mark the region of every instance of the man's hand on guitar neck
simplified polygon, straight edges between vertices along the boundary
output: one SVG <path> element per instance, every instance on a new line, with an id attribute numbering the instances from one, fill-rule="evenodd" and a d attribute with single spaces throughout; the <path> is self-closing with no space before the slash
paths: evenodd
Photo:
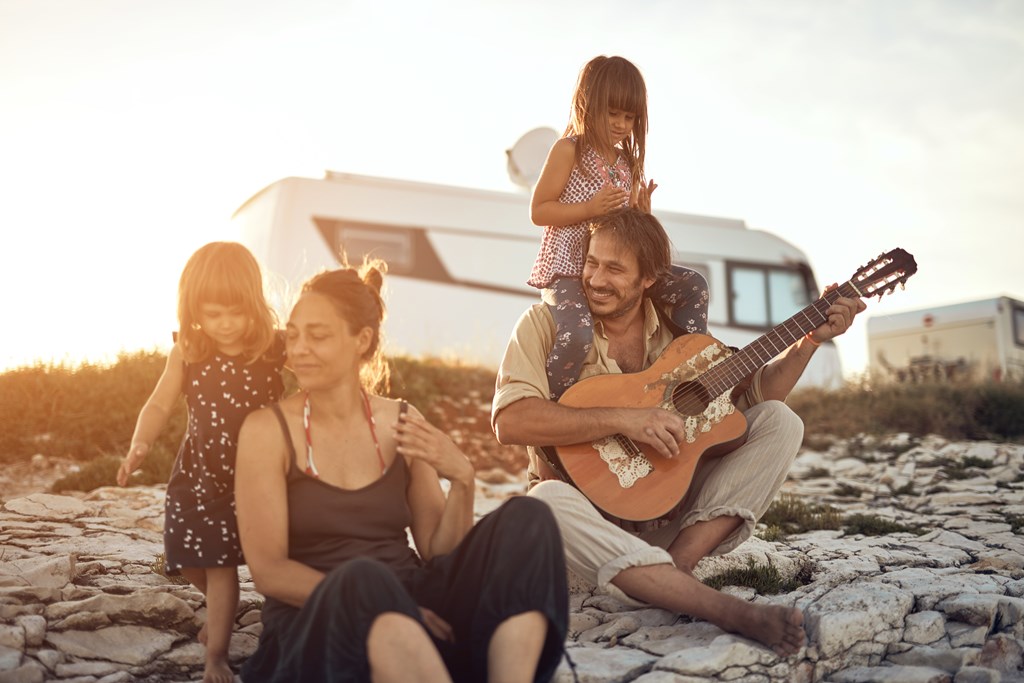
<path id="1" fill-rule="evenodd" d="M 810 336 L 812 341 L 819 344 L 844 334 L 850 327 L 856 315 L 866 309 L 866 303 L 860 298 L 839 297 L 826 311 L 827 321 L 811 332 Z M 838 285 L 834 283 L 824 289 L 823 296 L 833 290 L 837 289 Z"/>

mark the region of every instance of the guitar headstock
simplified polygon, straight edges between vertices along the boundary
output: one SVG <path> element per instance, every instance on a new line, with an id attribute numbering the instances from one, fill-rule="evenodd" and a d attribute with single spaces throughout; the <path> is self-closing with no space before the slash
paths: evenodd
<path id="1" fill-rule="evenodd" d="M 917 272 L 917 266 L 914 256 L 901 248 L 896 248 L 877 257 L 858 269 L 850 280 L 850 284 L 861 297 L 882 296 L 893 291 L 897 285 L 904 287 L 907 280 Z"/>

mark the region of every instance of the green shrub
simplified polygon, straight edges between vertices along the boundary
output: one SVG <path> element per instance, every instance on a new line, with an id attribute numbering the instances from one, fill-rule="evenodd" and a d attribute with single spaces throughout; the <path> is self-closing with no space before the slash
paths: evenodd
<path id="1" fill-rule="evenodd" d="M 918 526 L 909 526 L 874 515 L 854 514 L 846 516 L 843 520 L 842 525 L 845 532 L 850 535 L 880 536 L 898 532 L 908 532 L 918 535 L 922 535 L 928 531 Z"/>
<path id="2" fill-rule="evenodd" d="M 772 502 L 768 509 L 759 521 L 768 527 L 777 527 L 784 533 L 789 534 L 800 533 L 812 530 L 838 530 L 841 525 L 841 514 L 837 509 L 831 506 L 804 502 L 792 494 L 782 494 Z"/>
<path id="3" fill-rule="evenodd" d="M 0 463 L 29 460 L 36 453 L 79 461 L 81 467 L 53 484 L 53 491 L 88 490 L 116 483 L 116 472 L 129 445 L 138 415 L 163 371 L 167 356 L 154 350 L 123 354 L 110 366 L 87 364 L 76 366 L 41 364 L 0 373 Z M 494 370 L 433 359 L 394 358 L 390 360 L 393 380 L 389 396 L 406 399 L 428 414 L 434 403 L 446 397 L 459 398 L 468 397 L 489 403 L 493 396 Z M 184 400 L 180 400 L 132 482 L 143 486 L 167 482 L 186 427 L 187 413 Z M 285 396 L 299 389 L 293 374 L 284 372 Z"/>
<path id="4" fill-rule="evenodd" d="M 839 483 L 833 491 L 833 495 L 840 498 L 859 498 L 861 494 L 860 489 L 846 483 Z"/>
<path id="5" fill-rule="evenodd" d="M 169 576 L 166 572 L 166 558 L 164 554 L 160 553 L 155 558 L 151 566 L 152 571 L 156 574 L 160 575 L 167 579 L 170 583 L 177 585 L 190 585 L 189 580 L 182 575 Z"/>
<path id="6" fill-rule="evenodd" d="M 126 452 L 139 412 L 163 371 L 165 355 L 154 350 L 121 354 L 112 366 L 85 364 L 78 366 L 43 364 L 0 373 L 0 463 L 29 460 L 36 453 L 79 461 L 82 469 L 59 483 L 63 490 L 112 483 L 111 463 Z M 1012 439 L 1024 437 L 1024 383 L 990 384 L 969 385 L 951 384 L 869 386 L 854 383 L 835 393 L 814 389 L 795 390 L 788 402 L 805 421 L 805 446 L 826 451 L 836 438 L 851 439 L 861 434 L 876 436 L 905 432 L 917 437 L 932 433 L 951 439 Z M 390 360 L 392 375 L 391 397 L 407 399 L 428 416 L 437 401 L 467 399 L 487 404 L 494 395 L 494 370 L 435 358 L 396 357 Z M 187 422 L 183 400 L 173 412 L 134 481 L 144 485 L 166 482 Z M 873 460 L 873 453 L 897 453 L 915 444 L 870 449 L 862 437 L 847 444 L 848 455 Z M 285 373 L 286 394 L 298 389 L 291 373 Z M 965 461 L 960 469 L 984 465 Z M 960 475 L 951 464 L 950 476 Z"/>
<path id="7" fill-rule="evenodd" d="M 790 592 L 810 583 L 812 570 L 810 563 L 804 563 L 792 579 L 784 580 L 777 568 L 770 563 L 762 566 L 756 564 L 751 558 L 745 568 L 734 568 L 708 578 L 703 581 L 704 584 L 716 589 L 720 589 L 726 586 L 737 586 L 753 588 L 759 595 L 773 595 Z"/>
<path id="8" fill-rule="evenodd" d="M 489 403 L 494 396 L 495 374 L 494 370 L 431 357 L 420 359 L 405 357 L 390 358 L 391 380 L 390 397 L 403 399 L 415 406 L 426 415 L 440 398 L 453 398 L 478 397 L 480 401 Z"/>
<path id="9" fill-rule="evenodd" d="M 872 386 L 865 383 L 850 383 L 838 392 L 811 388 L 794 391 L 786 402 L 805 420 L 805 445 L 818 451 L 816 440 L 824 434 L 846 439 L 861 433 L 877 435 L 905 432 L 917 436 L 936 434 L 953 440 L 974 439 L 1012 440 L 1024 436 L 1024 385 L 1021 381 L 1004 383 L 950 384 L 891 384 Z"/>

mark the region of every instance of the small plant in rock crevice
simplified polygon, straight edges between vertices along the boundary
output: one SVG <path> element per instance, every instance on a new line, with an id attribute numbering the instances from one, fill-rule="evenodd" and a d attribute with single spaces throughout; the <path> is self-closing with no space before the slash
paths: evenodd
<path id="1" fill-rule="evenodd" d="M 733 586 L 753 588 L 759 595 L 774 595 L 791 592 L 802 586 L 810 583 L 813 572 L 813 563 L 807 562 L 802 564 L 792 578 L 784 579 L 778 569 L 770 562 L 766 565 L 757 565 L 753 559 L 749 559 L 746 567 L 733 568 L 705 579 L 702 583 L 718 590 L 727 586 Z"/>

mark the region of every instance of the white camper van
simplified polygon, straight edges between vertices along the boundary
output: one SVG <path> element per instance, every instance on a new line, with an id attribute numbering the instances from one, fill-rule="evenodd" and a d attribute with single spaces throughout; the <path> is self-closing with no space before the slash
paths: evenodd
<path id="1" fill-rule="evenodd" d="M 869 363 L 869 372 L 875 379 L 902 382 L 968 380 L 1024 380 L 1024 302 L 1005 296 L 987 299 L 921 309 L 869 318 L 867 322 Z"/>
<path id="2" fill-rule="evenodd" d="M 342 250 L 352 264 L 368 254 L 388 262 L 386 339 L 388 352 L 449 357 L 496 368 L 516 320 L 528 306 L 539 301 L 539 292 L 525 284 L 539 247 L 542 230 L 529 222 L 529 194 L 481 190 L 332 172 L 319 179 L 291 177 L 276 181 L 247 200 L 233 215 L 243 240 L 279 284 L 295 289 L 311 274 L 337 266 Z M 702 272 L 710 284 L 709 328 L 712 335 L 727 344 L 741 348 L 818 297 L 819 291 L 805 255 L 796 247 L 770 233 L 749 229 L 742 221 L 655 210 L 674 244 L 674 261 Z M 830 342 L 817 352 L 801 382 L 834 388 L 843 382 L 836 348 Z"/>

